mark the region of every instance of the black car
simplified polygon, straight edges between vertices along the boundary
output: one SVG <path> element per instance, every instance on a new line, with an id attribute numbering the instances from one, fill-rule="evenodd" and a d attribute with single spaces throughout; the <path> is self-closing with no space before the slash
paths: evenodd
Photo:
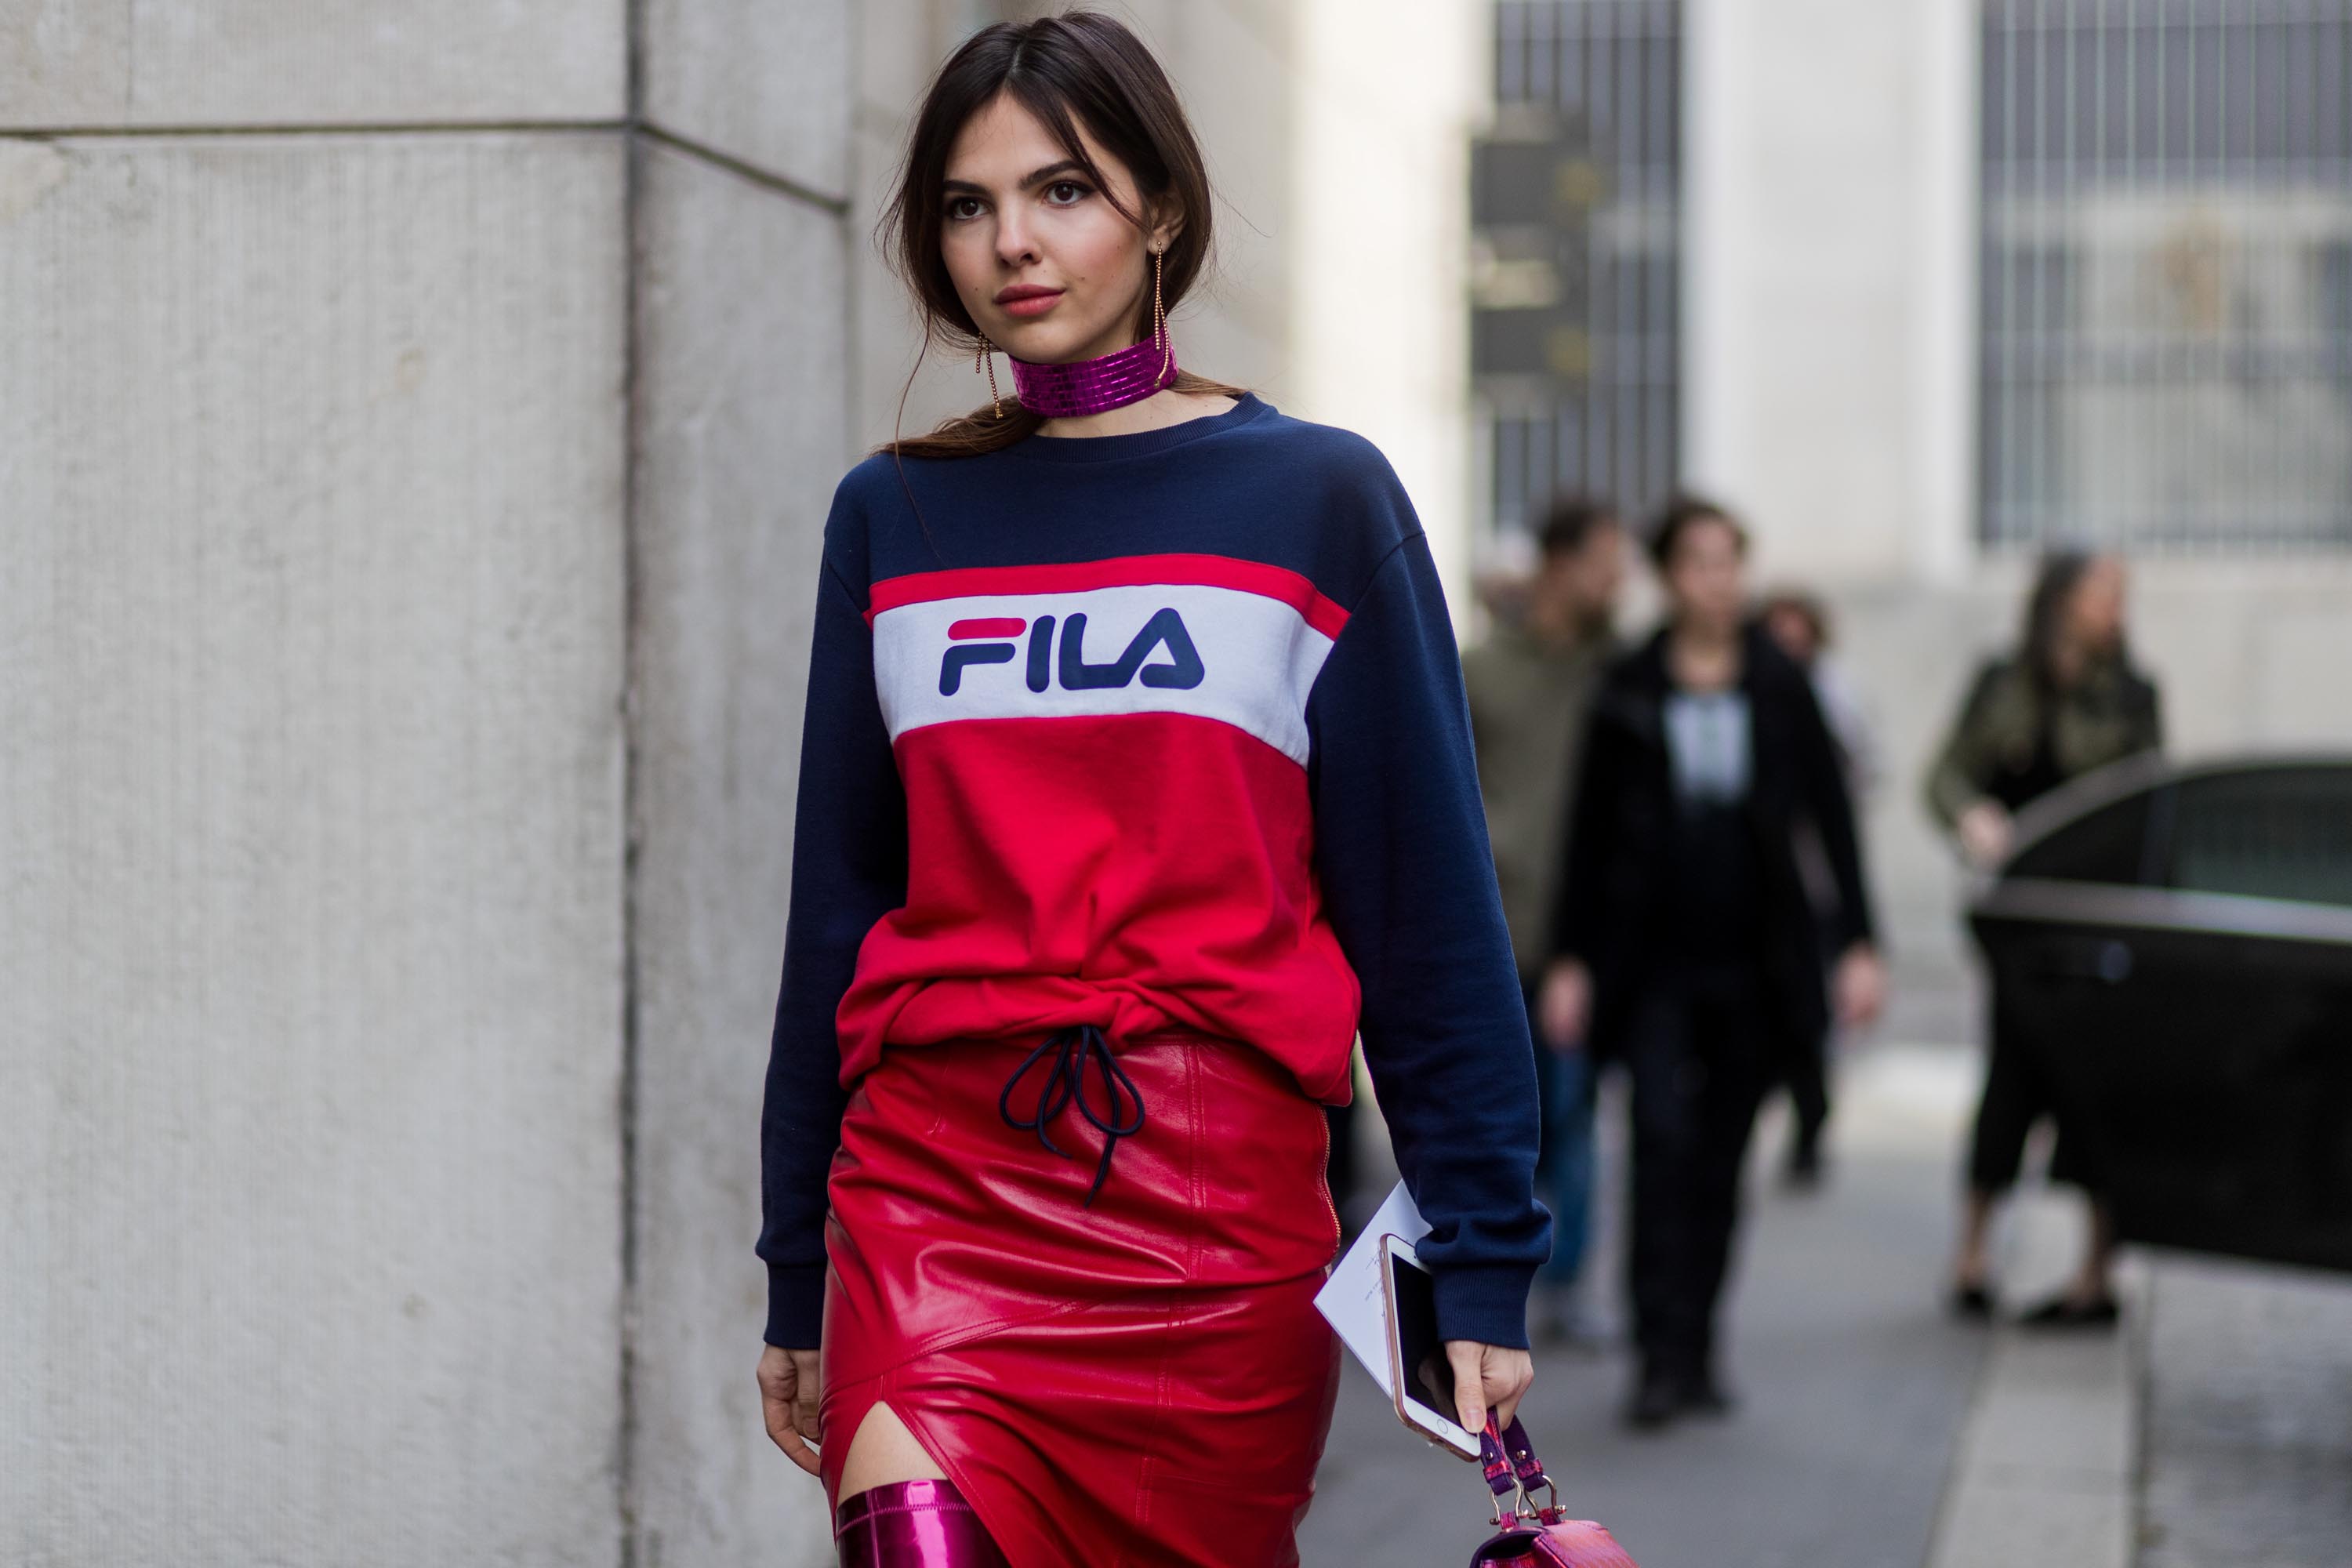
<path id="1" fill-rule="evenodd" d="M 2020 814 L 2018 849 L 1971 903 L 1969 921 L 1988 959 L 1995 999 L 2051 1069 L 2069 1130 L 2092 1140 L 2124 1239 L 2240 1257 L 2352 1270 L 2352 758 L 2280 758 L 2178 767 L 2147 756 L 2085 776 Z"/>

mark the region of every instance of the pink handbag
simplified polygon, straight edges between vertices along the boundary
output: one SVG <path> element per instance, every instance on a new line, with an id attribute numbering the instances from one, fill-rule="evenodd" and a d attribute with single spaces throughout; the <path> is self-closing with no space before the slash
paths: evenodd
<path id="1" fill-rule="evenodd" d="M 1558 1489 L 1536 1457 L 1522 1423 L 1516 1417 L 1508 1428 L 1498 1430 L 1491 1413 L 1481 1439 L 1481 1456 L 1486 1480 L 1494 1495 L 1496 1534 L 1474 1552 L 1470 1568 L 1639 1568 L 1633 1559 L 1597 1521 L 1570 1520 L 1558 1504 Z M 1539 1489 L 1547 1493 L 1547 1503 L 1538 1506 L 1531 1493 Z"/>

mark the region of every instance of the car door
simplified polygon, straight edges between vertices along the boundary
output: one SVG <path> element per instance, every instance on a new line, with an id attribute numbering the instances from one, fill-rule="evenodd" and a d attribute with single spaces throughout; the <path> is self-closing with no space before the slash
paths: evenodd
<path id="1" fill-rule="evenodd" d="M 2255 764 L 2203 769 L 2130 792 L 2084 814 L 2023 850 L 1979 905 L 1977 924 L 1992 968 L 1995 1000 L 2049 1068 L 2069 1113 L 2102 1168 L 2122 1235 L 2133 1240 L 2352 1269 L 2352 766 Z"/>

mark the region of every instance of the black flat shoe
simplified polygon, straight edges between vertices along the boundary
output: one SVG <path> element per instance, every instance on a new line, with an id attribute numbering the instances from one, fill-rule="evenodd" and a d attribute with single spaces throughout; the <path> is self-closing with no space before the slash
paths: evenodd
<path id="1" fill-rule="evenodd" d="M 1679 1413 L 1711 1418 L 1728 1416 L 1736 1407 L 1737 1400 L 1717 1380 L 1710 1369 L 1691 1374 L 1681 1381 L 1676 1392 Z"/>
<path id="2" fill-rule="evenodd" d="M 1622 1418 L 1627 1426 L 1636 1431 L 1654 1432 L 1665 1427 L 1682 1411 L 1681 1391 L 1677 1382 L 1660 1372 L 1645 1371 L 1623 1410 Z"/>
<path id="3" fill-rule="evenodd" d="M 2087 1301 L 2079 1301 L 2064 1297 L 2055 1298 L 2023 1313 L 2018 1320 L 2020 1326 L 2040 1329 L 2110 1329 L 2119 1321 L 2120 1306 L 2113 1297 L 2104 1295 Z"/>
<path id="4" fill-rule="evenodd" d="M 1986 1322 L 1991 1321 L 1995 1304 L 1990 1291 L 1982 1284 L 1965 1284 L 1953 1287 L 1948 1301 L 1949 1309 L 1954 1316 L 1969 1321 Z"/>

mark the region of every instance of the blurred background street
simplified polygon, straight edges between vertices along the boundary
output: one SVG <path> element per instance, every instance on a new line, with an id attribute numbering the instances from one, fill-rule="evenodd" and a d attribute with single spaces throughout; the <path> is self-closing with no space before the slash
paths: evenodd
<path id="1" fill-rule="evenodd" d="M 2121 1338 L 2059 1339 L 1954 1322 L 1932 1289 L 1948 1241 L 1951 1148 L 1964 1132 L 1978 1069 L 1973 1048 L 1887 1040 L 1848 1061 L 1828 1185 L 1798 1193 L 1773 1180 L 1787 1119 L 1769 1121 L 1751 1174 L 1752 1212 L 1730 1353 L 1743 1405 L 1730 1419 L 1629 1439 L 1612 1417 L 1628 1372 L 1622 1349 L 1543 1351 L 1525 1417 L 1572 1514 L 1602 1520 L 1645 1566 L 1741 1563 L 1766 1568 L 2005 1568 L 2015 1563 L 2331 1563 L 2352 1526 L 2352 1439 L 2341 1415 L 2352 1378 L 2352 1289 L 2321 1275 L 2165 1254 L 2144 1255 L 2125 1271 L 2132 1328 Z M 1486 1495 L 1475 1474 L 1406 1431 L 1369 1376 L 1351 1365 L 1303 1547 L 1307 1563 L 1445 1562 L 1474 1537 Z M 2053 1190 L 2030 1191 L 2001 1248 L 2008 1279 L 2027 1296 L 2055 1288 L 2067 1268 L 2080 1215 Z"/>
<path id="2" fill-rule="evenodd" d="M 969 354 L 925 347 L 871 240 L 913 107 L 935 67 L 978 27 L 1058 8 L 1027 0 L 0 0 L 0 1563 L 722 1567 L 831 1562 L 824 1503 L 761 1432 L 758 1110 L 782 939 L 819 537 L 835 482 L 874 445 L 986 400 Z M 1777 591 L 1815 615 L 1814 708 L 1830 712 L 1875 928 L 1885 1016 L 1836 1035 L 1822 1184 L 1787 1184 L 1791 1115 L 1776 1090 L 1750 1151 L 1719 1360 L 1737 1410 L 1628 1431 L 1628 1087 L 1601 1076 L 1580 1346 L 1544 1345 L 1528 1416 L 1572 1507 L 1609 1523 L 1645 1567 L 2341 1568 L 2352 1552 L 2352 0 L 1106 0 L 1159 52 L 1200 131 L 1220 200 L 1216 279 L 1172 321 L 1183 363 L 1378 445 L 1425 525 L 1465 650 L 1530 633 L 1563 497 L 1618 521 L 1580 679 L 1687 609 L 1642 549 L 1681 489 L 1754 613 Z M 1460 1562 L 1486 1516 L 1473 1473 L 1423 1448 L 1352 1368 L 1303 1550 L 1308 1564 Z M 2038 1131 L 1984 1261 L 1996 1310 L 1969 1319 L 1962 1191 L 1990 1058 L 2045 1074 L 2011 1131 L 2067 1104 L 2123 1233 L 2115 1321 L 2033 1334 L 2011 1320 L 2049 1297 L 2095 1320 L 2104 1262 Z M 1358 1207 L 1393 1179 L 1370 1109 L 1359 1112 Z M 1852 982 L 1822 909 L 1823 980 Z"/>
<path id="3" fill-rule="evenodd" d="M 1954 1050 L 1888 1046 L 1850 1069 L 1830 1184 L 1795 1194 L 1774 1184 L 1770 1162 L 1786 1124 L 1768 1129 L 1752 1187 L 1752 1218 L 1728 1357 L 1743 1408 L 1730 1419 L 1629 1439 L 1614 1419 L 1628 1372 L 1622 1352 L 1544 1352 L 1524 1417 L 1573 1513 L 1603 1521 L 1643 1563 L 1925 1564 L 1950 1467 L 1986 1361 L 1987 1334 L 1950 1323 L 1934 1289 L 1951 1184 L 1947 1152 L 1965 1115 L 1969 1063 Z M 1307 1563 L 1446 1561 L 1483 1515 L 1485 1490 L 1475 1475 L 1407 1433 L 1370 1380 L 1351 1369 L 1304 1551 Z M 1617 1215 L 1603 1224 L 1601 1260 L 1612 1259 Z"/>

